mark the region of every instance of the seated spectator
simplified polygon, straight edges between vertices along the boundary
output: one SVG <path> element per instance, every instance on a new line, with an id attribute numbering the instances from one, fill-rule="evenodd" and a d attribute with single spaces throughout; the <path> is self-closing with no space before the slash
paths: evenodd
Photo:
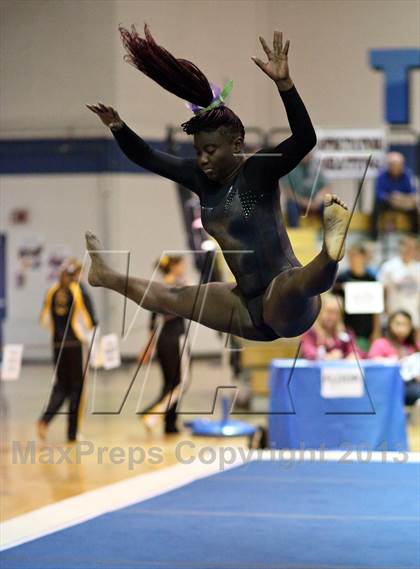
<path id="1" fill-rule="evenodd" d="M 371 237 L 374 241 L 378 239 L 378 230 L 379 218 L 382 213 L 386 211 L 401 211 L 406 213 L 410 220 L 411 224 L 411 230 L 414 234 L 418 232 L 418 221 L 419 215 L 417 202 L 416 189 L 413 182 L 412 175 L 409 169 L 405 167 L 405 161 L 403 155 L 397 152 L 390 152 L 387 156 L 387 168 L 378 174 L 375 185 L 375 194 L 373 211 L 371 217 Z"/>
<path id="2" fill-rule="evenodd" d="M 284 189 L 286 196 L 286 208 L 289 227 L 299 227 L 299 215 L 306 213 L 309 206 L 309 212 L 315 212 L 321 216 L 323 209 L 323 199 L 325 194 L 331 191 L 321 169 L 319 171 L 319 162 L 313 158 L 311 153 L 304 157 L 297 167 L 286 176 L 280 180 L 281 187 Z"/>
<path id="3" fill-rule="evenodd" d="M 400 255 L 391 259 L 383 264 L 378 273 L 378 280 L 384 285 L 385 293 L 385 310 L 388 315 L 398 310 L 404 310 L 409 313 L 413 321 L 414 326 L 418 329 L 419 323 L 420 301 L 420 263 L 417 259 L 418 243 L 416 237 L 410 236 L 404 236 L 400 242 Z"/>
<path id="4" fill-rule="evenodd" d="M 410 314 L 402 310 L 398 310 L 392 314 L 389 318 L 385 337 L 375 340 L 372 345 L 368 354 L 368 358 L 373 359 L 380 359 L 384 358 L 397 360 L 420 351 L 420 344 L 416 343 L 415 330 Z M 405 382 L 405 401 L 406 405 L 413 405 L 420 397 L 420 369 L 419 374 L 415 379 Z"/>
<path id="5" fill-rule="evenodd" d="M 318 359 L 327 360 L 354 359 L 356 355 L 361 356 L 361 352 L 357 347 L 354 335 L 350 332 L 346 332 L 342 317 L 341 299 L 330 293 L 328 293 L 322 296 L 322 307 L 319 315 L 312 328 L 303 334 L 300 354 L 304 359 L 314 360 Z"/>
<path id="6" fill-rule="evenodd" d="M 362 242 L 352 245 L 348 250 L 347 256 L 349 264 L 349 268 L 338 275 L 333 291 L 337 295 L 344 299 L 344 284 L 350 282 L 375 282 L 376 278 L 367 266 L 368 262 L 368 251 Z M 364 351 L 367 352 L 372 341 L 380 336 L 380 318 L 379 314 L 350 314 L 344 313 L 344 323 L 346 327 L 354 332 L 358 346 Z"/>

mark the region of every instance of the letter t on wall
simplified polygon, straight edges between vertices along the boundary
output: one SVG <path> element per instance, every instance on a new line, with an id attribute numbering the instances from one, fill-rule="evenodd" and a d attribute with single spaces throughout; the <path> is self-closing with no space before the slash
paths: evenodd
<path id="1" fill-rule="evenodd" d="M 409 123 L 409 70 L 420 67 L 420 49 L 375 49 L 370 51 L 370 63 L 371 67 L 384 72 L 385 86 L 385 119 L 388 124 L 405 124 Z"/>

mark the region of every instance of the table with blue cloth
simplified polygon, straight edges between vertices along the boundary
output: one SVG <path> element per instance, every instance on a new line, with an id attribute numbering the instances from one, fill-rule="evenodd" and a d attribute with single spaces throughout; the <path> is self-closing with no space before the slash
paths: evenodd
<path id="1" fill-rule="evenodd" d="M 284 449 L 328 449 L 402 451 L 408 449 L 404 405 L 404 387 L 399 364 L 385 364 L 374 361 L 331 361 L 283 360 L 277 359 L 272 361 L 270 371 L 269 439 L 271 448 Z M 324 397 L 321 393 L 321 374 L 325 368 L 348 369 L 352 367 L 359 375 L 362 384 L 363 393 L 356 397 Z"/>

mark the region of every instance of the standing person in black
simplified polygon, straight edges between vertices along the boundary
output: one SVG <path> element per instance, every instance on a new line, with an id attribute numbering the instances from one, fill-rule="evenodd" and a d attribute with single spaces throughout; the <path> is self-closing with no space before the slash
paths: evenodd
<path id="1" fill-rule="evenodd" d="M 165 434 L 178 433 L 176 409 L 181 387 L 181 382 L 185 377 L 184 375 L 186 371 L 183 365 L 183 352 L 185 348 L 183 341 L 185 330 L 184 318 L 172 315 L 160 315 L 154 312 L 151 315 L 149 328 L 152 338 L 157 336 L 156 345 L 156 352 L 163 376 L 163 383 L 162 390 L 158 398 L 145 410 L 141 414 L 141 419 L 148 429 L 153 426 L 158 416 L 165 413 Z M 185 262 L 183 256 L 164 255 L 158 263 L 158 269 L 163 275 L 164 283 L 169 286 L 181 286 L 185 284 Z M 147 351 L 150 355 L 154 341 L 149 341 Z M 143 363 L 146 359 L 143 355 L 142 359 Z"/>
<path id="2" fill-rule="evenodd" d="M 252 340 L 271 341 L 281 337 L 292 337 L 303 333 L 314 323 L 321 306 L 320 294 L 330 289 L 334 283 L 338 265 L 344 254 L 344 243 L 348 228 L 350 215 L 344 203 L 335 195 L 327 194 L 324 201 L 324 242 L 321 252 L 306 267 L 301 265 L 292 250 L 280 209 L 278 180 L 292 170 L 316 144 L 316 136 L 310 118 L 289 74 L 288 60 L 289 40 L 283 44 L 282 32 L 274 32 L 273 50 L 260 38 L 268 62 L 252 57 L 256 65 L 273 81 L 284 104 L 292 133 L 290 137 L 274 148 L 263 148 L 248 158 L 243 154 L 245 133 L 242 122 L 224 102 L 230 83 L 216 96 L 204 74 L 190 61 L 175 58 L 164 48 L 156 44 L 146 24 L 145 29 L 146 39 L 140 38 L 135 29 L 121 31 L 130 62 L 166 89 L 189 102 L 195 115 L 182 126 L 186 133 L 193 135 L 197 159 L 183 159 L 155 150 L 129 128 L 114 109 L 101 104 L 88 106 L 111 130 L 124 153 L 137 164 L 186 187 L 197 193 L 200 199 L 203 227 L 217 240 L 237 283 L 208 283 L 203 285 L 183 287 L 170 287 L 117 273 L 109 267 L 101 253 L 101 244 L 93 234 L 87 232 L 86 239 L 92 262 L 88 280 L 92 286 L 101 286 L 119 292 L 148 310 L 176 315 L 196 321 L 216 330 Z"/>
<path id="3" fill-rule="evenodd" d="M 40 321 L 43 326 L 49 326 L 52 331 L 53 355 L 55 367 L 55 374 L 53 388 L 46 408 L 38 422 L 38 435 L 43 441 L 46 437 L 49 423 L 56 415 L 67 398 L 69 402 L 67 438 L 69 442 L 75 441 L 77 437 L 80 404 L 84 381 L 82 343 L 84 338 L 80 318 L 83 319 L 85 327 L 89 329 L 93 327 L 93 323 L 84 303 L 80 287 L 72 281 L 72 277 L 66 267 L 60 271 L 59 281 L 48 290 L 41 314 Z"/>
<path id="4" fill-rule="evenodd" d="M 376 282 L 376 278 L 368 268 L 368 251 L 363 243 L 356 243 L 349 248 L 348 253 L 349 268 L 338 275 L 333 292 L 344 298 L 344 284 L 350 282 Z M 354 332 L 359 348 L 366 352 L 369 350 L 371 342 L 380 337 L 381 330 L 379 314 L 349 314 L 344 312 L 344 322 L 346 326 Z"/>

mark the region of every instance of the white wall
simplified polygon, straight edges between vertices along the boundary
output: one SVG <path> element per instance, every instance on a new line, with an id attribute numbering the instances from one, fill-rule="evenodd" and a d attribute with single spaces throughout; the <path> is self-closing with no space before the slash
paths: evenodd
<path id="1" fill-rule="evenodd" d="M 104 101 L 114 105 L 129 124 L 145 137 L 163 138 L 167 123 L 180 124 L 190 116 L 183 102 L 164 90 L 123 61 L 123 51 L 117 27 L 135 23 L 141 33 L 144 20 L 149 23 L 156 40 L 178 56 L 193 60 L 212 81 L 221 84 L 230 77 L 235 81 L 230 104 L 246 125 L 258 125 L 264 128 L 288 125 L 276 88 L 249 58 L 253 55 L 263 56 L 257 36 L 262 35 L 270 42 L 274 28 L 281 29 L 291 39 L 290 56 L 291 73 L 317 127 L 383 127 L 383 75 L 368 68 L 368 53 L 371 48 L 416 47 L 420 34 L 420 4 L 415 0 L 282 0 L 278 1 L 252 0 L 200 0 L 147 0 L 3 0 L 0 5 L 0 134 L 2 138 L 77 136 L 110 136 L 97 119 L 83 107 L 86 102 Z M 20 229 L 9 226 L 8 213 L 14 204 L 25 205 L 32 213 L 32 226 L 27 228 L 43 234 L 48 242 L 65 241 L 74 253 L 83 253 L 83 233 L 86 227 L 97 228 L 109 248 L 132 250 L 133 273 L 148 276 L 151 263 L 164 249 L 185 248 L 185 243 L 174 187 L 170 182 L 150 176 L 102 176 L 16 176 L 2 178 L 0 187 L 1 229 L 9 234 L 9 279 L 13 278 L 15 241 Z M 24 300 L 9 281 L 9 305 L 11 309 L 7 331 L 11 340 L 40 338 L 31 307 L 37 306 L 44 290 L 39 286 L 38 297 Z M 413 127 L 420 129 L 420 73 L 412 72 L 411 94 Z M 119 326 L 120 299 L 112 295 L 104 298 L 103 309 L 111 327 Z M 213 332 L 204 333 L 199 346 L 212 349 L 217 345 Z M 132 354 L 137 350 L 137 339 L 129 339 L 124 349 Z M 143 331 L 145 323 L 143 315 L 138 324 Z M 24 305 L 26 317 L 17 312 Z M 339 191 L 348 192 L 350 187 L 345 185 Z"/>
<path id="2" fill-rule="evenodd" d="M 320 128 L 383 128 L 383 74 L 371 69 L 368 62 L 369 50 L 376 48 L 415 47 L 419 45 L 420 29 L 420 4 L 415 0 L 267 0 L 251 1 L 227 0 L 216 2 L 207 1 L 135 2 L 131 0 L 121 0 L 116 5 L 117 20 L 127 26 L 134 22 L 141 33 L 144 20 L 148 22 L 156 40 L 179 57 L 190 59 L 214 82 L 221 84 L 229 78 L 235 80 L 230 105 L 246 124 L 267 128 L 287 126 L 287 119 L 273 84 L 250 59 L 251 55 L 264 56 L 258 37 L 262 35 L 271 44 L 273 29 L 280 29 L 291 42 L 289 54 L 291 73 L 316 126 Z M 142 131 L 152 136 L 159 136 L 162 119 L 178 125 L 189 117 L 182 102 L 122 61 L 123 50 L 119 48 L 120 57 L 116 66 L 117 89 L 115 94 L 121 113 Z M 412 126 L 420 131 L 420 71 L 411 71 Z M 155 117 L 150 111 L 151 107 L 160 109 Z M 165 21 L 176 24 L 167 26 Z"/>
<path id="3" fill-rule="evenodd" d="M 177 56 L 192 60 L 216 83 L 232 77 L 235 83 L 230 104 L 246 124 L 259 124 L 266 128 L 287 123 L 276 92 L 271 83 L 250 59 L 251 55 L 263 54 L 258 39 L 259 34 L 271 41 L 273 29 L 278 27 L 291 40 L 290 55 L 291 72 L 317 127 L 378 127 L 383 125 L 382 100 L 383 74 L 371 70 L 368 64 L 368 51 L 373 48 L 418 47 L 420 30 L 420 4 L 415 0 L 254 0 L 202 0 L 198 2 L 187 0 L 82 0 L 3 0 L 0 5 L 1 89 L 1 125 L 4 137 L 5 130 L 29 132 L 36 128 L 84 133 L 89 129 L 104 132 L 83 107 L 83 103 L 100 99 L 115 104 L 127 120 L 134 123 L 146 137 L 161 137 L 164 123 L 171 121 L 178 125 L 189 117 L 183 103 L 123 61 L 124 53 L 117 28 L 120 23 L 128 27 L 134 22 L 141 33 L 144 20 L 149 23 L 156 40 Z M 420 126 L 420 108 L 414 102 L 420 100 L 420 78 L 417 70 L 413 75 L 413 124 Z"/>
<path id="4" fill-rule="evenodd" d="M 102 97 L 106 100 L 112 98 L 115 90 L 115 28 L 114 3 L 108 1 L 86 0 L 81 1 L 67 0 L 2 0 L 0 7 L 0 44 L 1 52 L 0 61 L 1 85 L 0 124 L 3 136 L 41 136 L 80 135 L 104 132 L 94 121 L 89 122 L 89 112 L 84 109 L 84 104 Z"/>
<path id="5" fill-rule="evenodd" d="M 7 258 L 8 262 L 7 281 L 7 309 L 8 315 L 5 328 L 5 339 L 10 342 L 24 342 L 26 355 L 36 358 L 50 352 L 48 334 L 39 328 L 38 320 L 44 296 L 47 289 L 52 283 L 47 280 L 48 273 L 46 265 L 48 249 L 59 247 L 67 248 L 70 255 L 75 255 L 83 258 L 85 247 L 81 227 L 97 228 L 99 223 L 100 185 L 97 176 L 50 176 L 10 176 L 2 178 L 0 188 L 0 223 L 1 231 L 7 234 Z M 21 287 L 16 286 L 17 273 L 21 265 L 18 259 L 18 251 L 23 243 L 39 243 L 43 245 L 42 265 L 37 269 L 26 269 L 25 274 L 25 284 Z M 23 208 L 28 210 L 29 222 L 23 225 L 14 225 L 10 218 L 12 210 Z M 100 299 L 95 293 L 95 301 L 99 303 Z"/>

